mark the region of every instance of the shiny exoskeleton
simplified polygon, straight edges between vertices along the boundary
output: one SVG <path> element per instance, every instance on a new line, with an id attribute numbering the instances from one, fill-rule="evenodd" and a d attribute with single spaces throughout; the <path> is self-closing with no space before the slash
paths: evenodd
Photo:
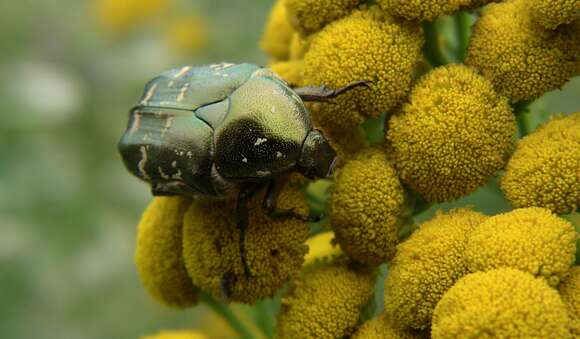
<path id="1" fill-rule="evenodd" d="M 205 195 L 224 197 L 234 192 L 238 194 L 237 212 L 239 225 L 242 232 L 247 222 L 247 212 L 245 205 L 250 196 L 261 186 L 270 183 L 263 206 L 272 216 L 305 218 L 290 211 L 277 211 L 275 205 L 274 181 L 280 174 L 297 171 L 311 178 L 330 176 L 336 160 L 335 152 L 321 133 L 314 128 L 303 101 L 324 101 L 367 82 L 355 82 L 335 91 L 325 87 L 293 88 L 270 70 L 251 64 L 231 64 L 223 63 L 204 67 L 187 66 L 167 71 L 150 81 L 137 105 L 131 109 L 127 129 L 119 143 L 119 149 L 126 167 L 131 173 L 150 184 L 154 195 Z"/>

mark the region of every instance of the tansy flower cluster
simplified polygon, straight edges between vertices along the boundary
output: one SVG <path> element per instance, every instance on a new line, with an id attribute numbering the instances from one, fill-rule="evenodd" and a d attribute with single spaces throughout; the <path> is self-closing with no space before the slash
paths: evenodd
<path id="1" fill-rule="evenodd" d="M 277 179 L 283 184 L 277 198 L 278 208 L 310 216 L 312 198 L 326 206 L 321 223 L 309 223 L 297 218 L 271 218 L 261 208 L 265 189 L 251 196 L 244 239 L 236 222 L 236 197 L 220 200 L 195 197 L 156 197 L 146 210 L 138 227 L 136 263 L 144 287 L 154 298 L 167 306 L 185 308 L 203 302 L 218 310 L 243 337 L 254 337 L 226 306 L 231 303 L 255 304 L 259 327 L 270 321 L 275 331 L 262 334 L 279 338 L 464 338 L 468 337 L 513 338 L 570 338 L 580 335 L 580 270 L 577 255 L 578 232 L 573 223 L 580 204 L 580 113 L 556 113 L 533 131 L 528 124 L 530 104 L 547 92 L 559 88 L 580 72 L 580 18 L 578 1 L 562 0 L 504 1 L 458 0 L 402 1 L 394 0 L 277 0 L 273 5 L 260 45 L 270 58 L 269 67 L 293 87 L 324 86 L 336 89 L 359 80 L 367 83 L 327 102 L 307 105 L 314 124 L 329 140 L 341 159 L 331 179 L 321 183 L 329 187 L 325 194 L 315 194 L 307 179 L 295 173 Z M 468 205 L 459 200 L 486 186 L 498 201 L 508 200 L 512 210 L 483 214 L 487 200 Z M 453 16 L 457 36 L 468 37 L 462 50 L 450 47 L 439 30 L 441 16 Z M 459 208 L 441 210 L 429 219 L 424 212 L 439 203 L 453 203 Z M 279 302 L 279 306 L 264 311 L 264 303 Z M 449 64 L 446 56 L 454 54 L 459 63 Z"/>

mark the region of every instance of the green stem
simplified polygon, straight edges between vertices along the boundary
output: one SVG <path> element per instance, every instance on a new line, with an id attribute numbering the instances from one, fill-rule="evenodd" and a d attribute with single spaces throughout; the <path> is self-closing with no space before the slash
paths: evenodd
<path id="1" fill-rule="evenodd" d="M 236 316 L 229 306 L 219 302 L 210 295 L 204 292 L 200 292 L 200 300 L 208 306 L 215 312 L 221 316 L 239 335 L 243 339 L 254 339 L 255 337 L 242 321 Z"/>
<path id="2" fill-rule="evenodd" d="M 530 127 L 528 123 L 527 114 L 529 111 L 529 107 L 532 101 L 521 101 L 516 103 L 512 104 L 513 112 L 516 117 L 519 135 L 521 139 L 530 133 Z"/>
<path id="3" fill-rule="evenodd" d="M 267 338 L 272 338 L 274 334 L 273 319 L 270 304 L 270 299 L 265 299 L 257 302 L 255 306 L 256 318 L 257 324 L 258 326 Z"/>
<path id="4" fill-rule="evenodd" d="M 424 21 L 422 25 L 425 36 L 426 41 L 423 50 L 425 56 L 433 67 L 437 67 L 448 64 L 449 61 L 442 51 L 437 28 L 436 22 L 432 22 Z"/>
<path id="5" fill-rule="evenodd" d="M 455 27 L 457 33 L 458 41 L 458 45 L 456 53 L 458 61 L 462 62 L 464 59 L 468 48 L 471 32 L 472 19 L 470 14 L 464 11 L 461 11 L 454 17 Z"/>

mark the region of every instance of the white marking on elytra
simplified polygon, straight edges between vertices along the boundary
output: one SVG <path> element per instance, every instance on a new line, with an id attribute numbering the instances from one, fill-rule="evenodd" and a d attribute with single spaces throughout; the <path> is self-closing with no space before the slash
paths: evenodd
<path id="1" fill-rule="evenodd" d="M 174 160 L 171 164 L 172 167 L 175 168 L 176 168 L 177 164 L 177 161 Z"/>
<path id="2" fill-rule="evenodd" d="M 283 154 L 279 151 L 276 152 L 276 157 L 278 158 L 282 158 L 283 156 Z"/>
<path id="3" fill-rule="evenodd" d="M 132 126 L 129 132 L 130 135 L 137 131 L 140 127 L 140 123 L 142 115 L 137 112 L 136 112 L 134 116 L 134 121 Z"/>
<path id="4" fill-rule="evenodd" d="M 187 153 L 188 158 L 192 158 L 192 153 L 193 152 L 189 151 Z"/>
<path id="5" fill-rule="evenodd" d="M 162 178 L 166 180 L 170 179 L 170 176 L 165 173 L 164 172 L 162 168 L 160 167 L 158 167 L 158 171 Z"/>
<path id="6" fill-rule="evenodd" d="M 158 86 L 158 84 L 156 83 L 152 85 L 146 94 L 146 95 L 142 101 L 141 100 L 141 104 L 147 104 L 152 97 L 153 97 Z"/>
<path id="7" fill-rule="evenodd" d="M 268 139 L 266 138 L 259 138 L 259 136 L 254 144 L 254 146 L 257 146 L 263 143 L 267 142 Z"/>
<path id="8" fill-rule="evenodd" d="M 161 133 L 161 137 L 165 137 L 164 136 L 167 132 L 171 126 L 173 122 L 174 117 L 168 117 L 166 120 L 164 127 Z"/>
<path id="9" fill-rule="evenodd" d="M 181 174 L 182 174 L 181 170 L 179 169 L 178 168 L 177 173 L 176 173 L 171 176 L 172 179 L 181 180 L 182 180 Z"/>
<path id="10" fill-rule="evenodd" d="M 147 173 L 145 167 L 147 160 L 147 151 L 145 146 L 142 146 L 141 145 L 140 150 L 142 157 L 140 161 L 138 163 L 138 169 L 142 176 L 145 180 L 150 180 L 150 176 Z"/>
<path id="11" fill-rule="evenodd" d="M 271 172 L 269 171 L 265 171 L 257 170 L 256 173 L 259 176 L 267 176 L 271 174 Z"/>
<path id="12" fill-rule="evenodd" d="M 168 84 L 168 88 L 169 86 L 170 88 L 174 86 L 175 82 L 174 80 L 170 80 Z"/>
<path id="13" fill-rule="evenodd" d="M 242 160 L 242 162 L 247 163 L 248 161 L 248 160 L 245 156 Z"/>
<path id="14" fill-rule="evenodd" d="M 174 79 L 178 79 L 179 78 L 188 72 L 192 67 L 193 66 L 184 66 L 174 77 Z"/>
<path id="15" fill-rule="evenodd" d="M 175 149 L 174 151 L 177 156 L 182 156 L 180 157 L 184 156 L 185 152 L 183 151 L 182 151 Z"/>
<path id="16" fill-rule="evenodd" d="M 188 83 L 186 83 L 181 89 L 179 94 L 176 100 L 178 102 L 182 101 L 185 97 L 185 95 L 186 93 L 189 88 L 190 84 Z"/>

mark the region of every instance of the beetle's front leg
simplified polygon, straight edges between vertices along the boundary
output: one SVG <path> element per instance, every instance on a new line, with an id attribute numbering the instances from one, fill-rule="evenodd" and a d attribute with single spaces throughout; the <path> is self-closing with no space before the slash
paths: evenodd
<path id="1" fill-rule="evenodd" d="M 251 273 L 247 264 L 246 258 L 245 245 L 245 233 L 247 226 L 248 228 L 249 220 L 248 203 L 251 198 L 256 192 L 260 187 L 259 185 L 249 184 L 242 187 L 239 192 L 236 203 L 236 209 L 235 213 L 236 219 L 236 223 L 240 233 L 239 240 L 240 250 L 240 254 L 242 262 L 244 268 L 244 272 L 246 276 L 250 276 Z"/>
<path id="2" fill-rule="evenodd" d="M 268 185 L 262 204 L 262 208 L 265 214 L 274 219 L 278 219 L 295 218 L 305 222 L 317 222 L 321 220 L 323 216 L 322 215 L 314 216 L 308 216 L 300 214 L 295 212 L 295 208 L 285 209 L 277 209 L 277 199 L 284 184 L 280 184 L 275 180 L 271 180 Z"/>
<path id="3" fill-rule="evenodd" d="M 295 88 L 294 90 L 297 95 L 304 101 L 327 101 L 340 95 L 354 88 L 362 86 L 370 87 L 368 82 L 370 81 L 362 80 L 353 82 L 341 88 L 335 90 L 325 86 L 315 87 L 309 87 Z"/>

